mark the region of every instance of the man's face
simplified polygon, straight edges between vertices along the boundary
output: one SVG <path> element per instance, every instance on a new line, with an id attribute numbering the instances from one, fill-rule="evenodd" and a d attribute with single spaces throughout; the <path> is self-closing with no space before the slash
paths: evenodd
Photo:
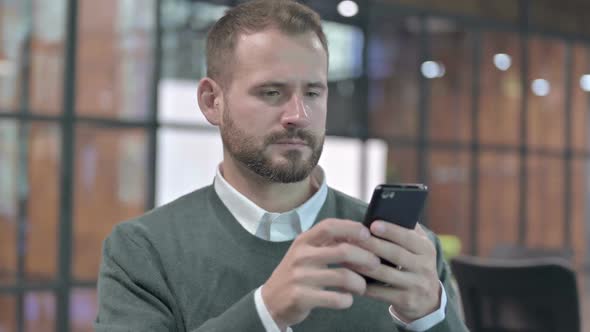
<path id="1" fill-rule="evenodd" d="M 233 58 L 234 62 L 228 67 L 230 78 L 224 90 L 223 113 L 220 130 L 226 152 L 234 160 L 260 176 L 272 182 L 289 183 L 303 181 L 316 166 L 321 154 L 324 140 L 327 105 L 327 56 L 317 36 L 311 32 L 294 36 L 290 36 L 276 30 L 267 30 L 254 34 L 240 36 Z"/>

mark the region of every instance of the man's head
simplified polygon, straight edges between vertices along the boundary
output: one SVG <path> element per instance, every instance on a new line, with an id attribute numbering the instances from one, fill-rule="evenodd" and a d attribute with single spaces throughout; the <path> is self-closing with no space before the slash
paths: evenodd
<path id="1" fill-rule="evenodd" d="M 224 146 L 224 160 L 229 159 L 237 165 L 250 171 L 268 181 L 286 183 L 303 181 L 318 163 L 324 141 L 327 104 L 327 71 L 328 67 L 327 46 L 318 15 L 309 9 L 292 1 L 282 0 L 256 0 L 231 9 L 215 24 L 210 33 L 207 46 L 208 76 L 199 83 L 199 105 L 204 115 L 212 124 L 219 126 Z"/>
<path id="2" fill-rule="evenodd" d="M 225 15 L 214 24 L 207 37 L 206 57 L 207 61 L 207 76 L 222 84 L 231 80 L 231 67 L 234 62 L 235 50 L 240 35 L 246 35 L 271 29 L 276 29 L 288 35 L 296 35 L 311 32 L 315 33 L 320 41 L 324 50 L 328 54 L 327 40 L 322 28 L 320 16 L 314 11 L 303 5 L 291 0 L 255 0 L 246 2 L 227 11 Z"/>

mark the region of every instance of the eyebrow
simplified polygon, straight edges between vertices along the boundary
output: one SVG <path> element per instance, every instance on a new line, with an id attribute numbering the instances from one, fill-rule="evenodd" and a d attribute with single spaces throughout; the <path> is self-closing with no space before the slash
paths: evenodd
<path id="1" fill-rule="evenodd" d="M 276 81 L 269 81 L 271 82 L 267 82 L 257 85 L 256 86 L 257 89 L 264 88 L 268 88 L 272 87 L 277 88 L 283 88 L 287 86 L 288 86 L 288 84 L 284 82 Z M 309 88 L 315 88 L 325 90 L 327 89 L 327 86 L 322 82 L 317 81 L 319 82 L 309 82 L 305 85 Z"/>
<path id="2" fill-rule="evenodd" d="M 327 88 L 327 86 L 322 82 L 311 82 L 307 84 L 308 87 L 322 89 L 322 90 L 326 90 Z"/>

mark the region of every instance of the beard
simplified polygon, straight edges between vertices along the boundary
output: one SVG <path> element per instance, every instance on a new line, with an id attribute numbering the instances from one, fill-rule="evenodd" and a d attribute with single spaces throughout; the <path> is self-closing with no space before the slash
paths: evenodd
<path id="1" fill-rule="evenodd" d="M 236 126 L 229 114 L 231 110 L 227 109 L 223 113 L 224 127 L 220 128 L 221 136 L 224 146 L 229 153 L 234 159 L 259 176 L 271 182 L 280 183 L 291 183 L 303 181 L 309 176 L 319 161 L 322 152 L 324 140 L 324 136 L 318 137 L 308 131 L 298 128 L 290 128 L 280 132 L 272 133 L 264 137 L 262 144 L 257 143 L 258 137 L 250 136 Z M 283 161 L 273 161 L 271 156 L 267 154 L 267 147 L 283 139 L 299 139 L 305 142 L 311 150 L 311 155 L 305 160 L 303 151 L 299 149 L 293 149 L 282 153 Z"/>

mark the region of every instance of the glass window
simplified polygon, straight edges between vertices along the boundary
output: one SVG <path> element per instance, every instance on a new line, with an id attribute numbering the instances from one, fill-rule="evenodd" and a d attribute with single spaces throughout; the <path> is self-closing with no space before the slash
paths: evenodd
<path id="1" fill-rule="evenodd" d="M 418 109 L 420 94 L 419 84 L 420 34 L 420 21 L 416 17 L 400 18 L 379 18 L 372 19 L 370 35 L 368 42 L 369 108 L 369 130 L 371 136 L 388 137 L 394 137 L 398 136 L 414 138 L 418 136 Z"/>
<path id="2" fill-rule="evenodd" d="M 479 210 L 477 237 L 476 242 L 479 255 L 488 255 L 495 246 L 501 244 L 514 244 L 518 242 L 519 208 L 519 175 L 520 167 L 518 153 L 500 153 L 488 151 L 482 151 L 479 161 L 479 175 L 478 212 Z"/>
<path id="3" fill-rule="evenodd" d="M 66 0 L 60 0 L 53 2 L 39 1 L 32 5 L 33 15 L 30 49 L 30 107 L 32 112 L 47 114 L 59 114 L 62 110 L 62 103 L 63 85 L 66 9 Z"/>
<path id="4" fill-rule="evenodd" d="M 427 1 L 405 0 L 395 0 L 395 3 L 412 8 L 418 8 L 429 11 L 452 13 L 459 16 L 472 17 L 491 19 L 502 22 L 502 24 L 509 24 L 516 25 L 520 16 L 519 3 L 511 0 L 497 0 L 483 4 L 478 2 L 468 1 Z M 377 3 L 381 2 L 386 3 L 386 1 L 376 1 Z"/>
<path id="5" fill-rule="evenodd" d="M 363 93 L 359 80 L 349 79 L 336 82 L 328 82 L 329 91 L 327 104 L 328 108 L 326 124 L 326 130 L 329 135 L 340 136 L 347 136 L 358 137 L 359 133 L 364 132 L 362 129 L 363 123 L 360 118 L 362 110 L 367 108 L 359 103 L 363 100 L 358 98 L 359 94 Z"/>
<path id="6" fill-rule="evenodd" d="M 303 3 L 311 8 L 317 12 L 321 15 L 322 19 L 326 19 L 344 22 L 349 23 L 353 23 L 358 24 L 362 17 L 363 11 L 367 11 L 370 7 L 368 2 L 362 2 L 356 1 L 358 5 L 357 11 L 349 9 L 345 9 L 339 8 L 340 1 L 311 0 L 310 0 L 305 0 Z M 246 0 L 240 0 L 240 2 L 244 2 Z M 342 15 L 346 14 L 347 16 Z"/>
<path id="7" fill-rule="evenodd" d="M 430 85 L 430 109 L 428 130 L 430 139 L 437 141 L 451 140 L 456 141 L 467 141 L 471 136 L 472 91 L 473 87 L 472 72 L 473 54 L 472 47 L 474 38 L 472 33 L 467 32 L 463 27 L 458 27 L 452 22 L 445 20 L 432 18 L 427 20 L 427 25 L 431 40 L 430 44 L 431 52 L 431 58 L 420 64 L 420 71 Z"/>
<path id="8" fill-rule="evenodd" d="M 159 121 L 165 124 L 200 125 L 211 126 L 200 110 L 197 99 L 197 93 L 198 81 L 194 80 L 166 79 L 162 79 L 159 83 L 158 89 L 159 97 L 158 113 Z"/>
<path id="9" fill-rule="evenodd" d="M 102 242 L 111 231 L 113 226 L 122 221 L 141 215 L 145 211 L 146 189 L 147 136 L 143 129 L 108 129 L 86 126 L 81 126 L 76 129 L 74 209 L 73 276 L 79 280 L 93 280 L 97 277 L 102 248 Z"/>
<path id="10" fill-rule="evenodd" d="M 54 278 L 56 270 L 59 196 L 60 137 L 57 125 L 36 123 L 18 126 L 13 122 L 0 122 L 0 183 L 0 261 L 0 282 L 12 281 L 16 273 L 17 243 L 17 220 L 22 217 L 26 223 L 23 236 L 24 248 L 20 254 L 25 255 L 25 275 L 27 279 L 38 281 Z M 28 150 L 27 160 L 19 160 L 18 141 Z M 19 216 L 19 194 L 25 207 L 24 216 Z M 20 131 L 26 134 L 26 138 L 19 138 Z"/>
<path id="11" fill-rule="evenodd" d="M 26 38 L 27 32 L 27 24 L 30 20 L 30 13 L 28 13 L 24 2 L 20 1 L 2 1 L 0 4 L 0 112 L 11 112 L 16 111 L 19 107 L 19 98 L 21 82 L 21 69 L 25 65 L 22 63 L 24 58 L 22 53 Z"/>
<path id="12" fill-rule="evenodd" d="M 367 109 L 363 98 L 358 97 L 366 92 L 358 79 L 362 73 L 362 52 L 364 45 L 364 36 L 361 29 L 352 25 L 323 21 L 323 28 L 328 42 L 329 54 L 329 70 L 328 74 L 329 86 L 327 124 L 327 132 L 334 135 L 357 136 L 362 132 L 362 123 L 359 117 Z"/>
<path id="13" fill-rule="evenodd" d="M 363 198 L 368 202 L 375 187 L 380 184 L 386 183 L 386 175 L 388 155 L 388 147 L 385 141 L 377 139 L 371 139 L 366 141 L 365 146 L 367 154 L 366 167 L 367 167 L 366 182 L 367 187 Z"/>
<path id="14" fill-rule="evenodd" d="M 15 218 L 9 219 L 3 216 L 0 220 L 0 285 L 10 285 L 16 283 L 17 265 L 17 242 L 16 237 L 17 227 Z"/>
<path id="15" fill-rule="evenodd" d="M 397 145 L 393 143 L 389 143 L 387 154 L 387 162 L 386 179 L 387 183 L 417 183 L 419 180 L 417 161 L 417 148 L 412 146 L 407 146 Z"/>
<path id="16" fill-rule="evenodd" d="M 527 195 L 527 225 L 526 223 L 527 244 L 532 247 L 563 247 L 564 231 L 565 226 L 564 217 L 564 162 L 562 158 L 557 158 L 538 156 L 530 156 L 528 160 L 527 171 L 528 182 Z"/>
<path id="17" fill-rule="evenodd" d="M 18 147 L 17 142 L 18 132 L 18 128 L 15 122 L 11 121 L 0 121 L 0 228 L 0 284 L 14 283 L 16 275 L 17 243 L 16 244 L 18 207 L 17 202 Z"/>
<path id="18" fill-rule="evenodd" d="M 97 293 L 96 289 L 84 289 L 76 288 L 72 290 L 70 297 L 70 327 L 72 332 L 87 332 L 94 331 L 93 324 L 98 310 L 97 303 L 98 305 Z"/>
<path id="19" fill-rule="evenodd" d="M 564 41 L 545 39 L 534 37 L 529 40 L 529 74 L 528 81 L 530 85 L 528 90 L 529 97 L 527 123 L 528 129 L 528 143 L 533 147 L 564 149 L 565 101 L 565 45 Z"/>
<path id="20" fill-rule="evenodd" d="M 587 181 L 590 168 L 590 164 L 588 160 L 580 159 L 575 159 L 573 162 L 572 183 L 571 181 L 572 195 L 571 209 L 572 227 L 571 231 L 572 239 L 572 245 L 576 254 L 576 265 L 579 266 L 586 264 L 590 257 L 588 254 L 590 245 L 587 240 L 589 231 L 588 226 L 587 217 L 590 211 L 590 205 L 588 201 L 590 197 L 589 192 L 590 188 Z"/>
<path id="21" fill-rule="evenodd" d="M 205 2 L 171 1 L 163 1 L 162 26 L 163 30 L 162 41 L 163 54 L 162 61 L 162 77 L 186 80 L 198 80 L 206 75 L 206 34 L 213 24 L 220 18 L 229 7 Z"/>
<path id="22" fill-rule="evenodd" d="M 160 206 L 201 187 L 212 184 L 218 165 L 223 159 L 223 151 L 221 138 L 218 132 L 205 130 L 197 131 L 181 130 L 169 128 L 163 128 L 158 131 L 158 144 L 156 187 L 156 204 Z"/>
<path id="23" fill-rule="evenodd" d="M 29 292 L 31 293 L 26 293 L 24 301 L 25 331 L 29 332 L 42 331 L 50 332 L 55 330 L 56 312 L 56 304 L 55 295 L 50 292 Z"/>
<path id="24" fill-rule="evenodd" d="M 59 0 L 51 2 L 36 2 L 34 6 L 30 2 L 22 1 L 4 1 L 0 3 L 0 112 L 11 112 L 21 109 L 21 98 L 25 98 L 33 112 L 52 113 L 59 112 L 61 105 L 61 91 L 62 85 L 64 24 L 56 24 L 56 22 L 65 22 L 65 0 Z M 26 91 L 22 88 L 28 83 L 29 94 L 23 96 Z"/>
<path id="25" fill-rule="evenodd" d="M 3 308 L 0 311 L 0 332 L 5 332 L 16 331 L 17 327 L 16 326 L 16 301 L 15 297 L 10 295 L 0 294 L 0 308 Z"/>
<path id="26" fill-rule="evenodd" d="M 461 151 L 432 150 L 430 154 L 429 184 L 429 198 L 425 210 L 427 218 L 428 226 L 438 234 L 448 234 L 458 236 L 461 240 L 463 246 L 468 247 L 470 238 L 469 229 L 470 223 L 469 219 L 470 193 L 469 153 Z"/>
<path id="27" fill-rule="evenodd" d="M 519 144 L 522 89 L 521 78 L 521 54 L 519 46 L 519 36 L 515 33 L 493 32 L 483 32 L 481 39 L 480 95 L 479 104 L 479 139 L 484 144 L 504 144 L 515 145 Z"/>
<path id="28" fill-rule="evenodd" d="M 379 184 L 383 183 L 385 179 L 385 164 L 387 153 L 387 148 L 385 143 L 379 140 L 369 140 L 365 146 L 367 159 L 363 161 L 362 152 L 363 144 L 361 140 L 352 138 L 332 137 L 326 137 L 323 152 L 319 164 L 325 170 L 328 185 L 349 195 L 368 202 L 375 187 Z M 363 174 L 361 170 L 361 162 L 366 162 L 366 174 Z M 364 189 L 362 186 L 362 176 L 366 176 Z"/>
<path id="29" fill-rule="evenodd" d="M 57 125 L 44 123 L 33 123 L 29 128 L 28 157 L 28 222 L 25 240 L 26 256 L 26 278 L 33 281 L 39 281 L 55 279 L 57 268 L 59 216 L 60 197 L 61 141 L 60 129 Z"/>
<path id="30" fill-rule="evenodd" d="M 328 184 L 336 189 L 355 197 L 359 198 L 360 196 L 361 177 L 360 179 L 361 169 L 361 140 L 351 138 L 331 137 L 326 137 L 321 159 L 319 163 L 325 171 Z"/>
<path id="31" fill-rule="evenodd" d="M 120 1 L 112 2 L 82 0 L 79 5 L 78 34 L 77 85 L 76 108 L 79 115 L 145 120 L 149 117 L 153 60 L 152 55 L 153 51 L 154 11 L 155 1 Z"/>
<path id="32" fill-rule="evenodd" d="M 590 119 L 587 114 L 590 112 L 590 50 L 587 46 L 577 45 L 572 48 L 573 57 L 572 90 L 572 126 L 573 148 L 583 151 L 589 151 L 589 146 L 588 142 L 589 138 L 588 131 L 590 127 Z"/>
<path id="33" fill-rule="evenodd" d="M 362 53 L 364 45 L 364 38 L 363 31 L 359 28 L 352 25 L 348 25 L 334 22 L 324 21 L 322 25 L 328 42 L 329 56 L 329 68 L 328 79 L 331 81 L 340 81 L 359 77 L 362 73 Z"/>

